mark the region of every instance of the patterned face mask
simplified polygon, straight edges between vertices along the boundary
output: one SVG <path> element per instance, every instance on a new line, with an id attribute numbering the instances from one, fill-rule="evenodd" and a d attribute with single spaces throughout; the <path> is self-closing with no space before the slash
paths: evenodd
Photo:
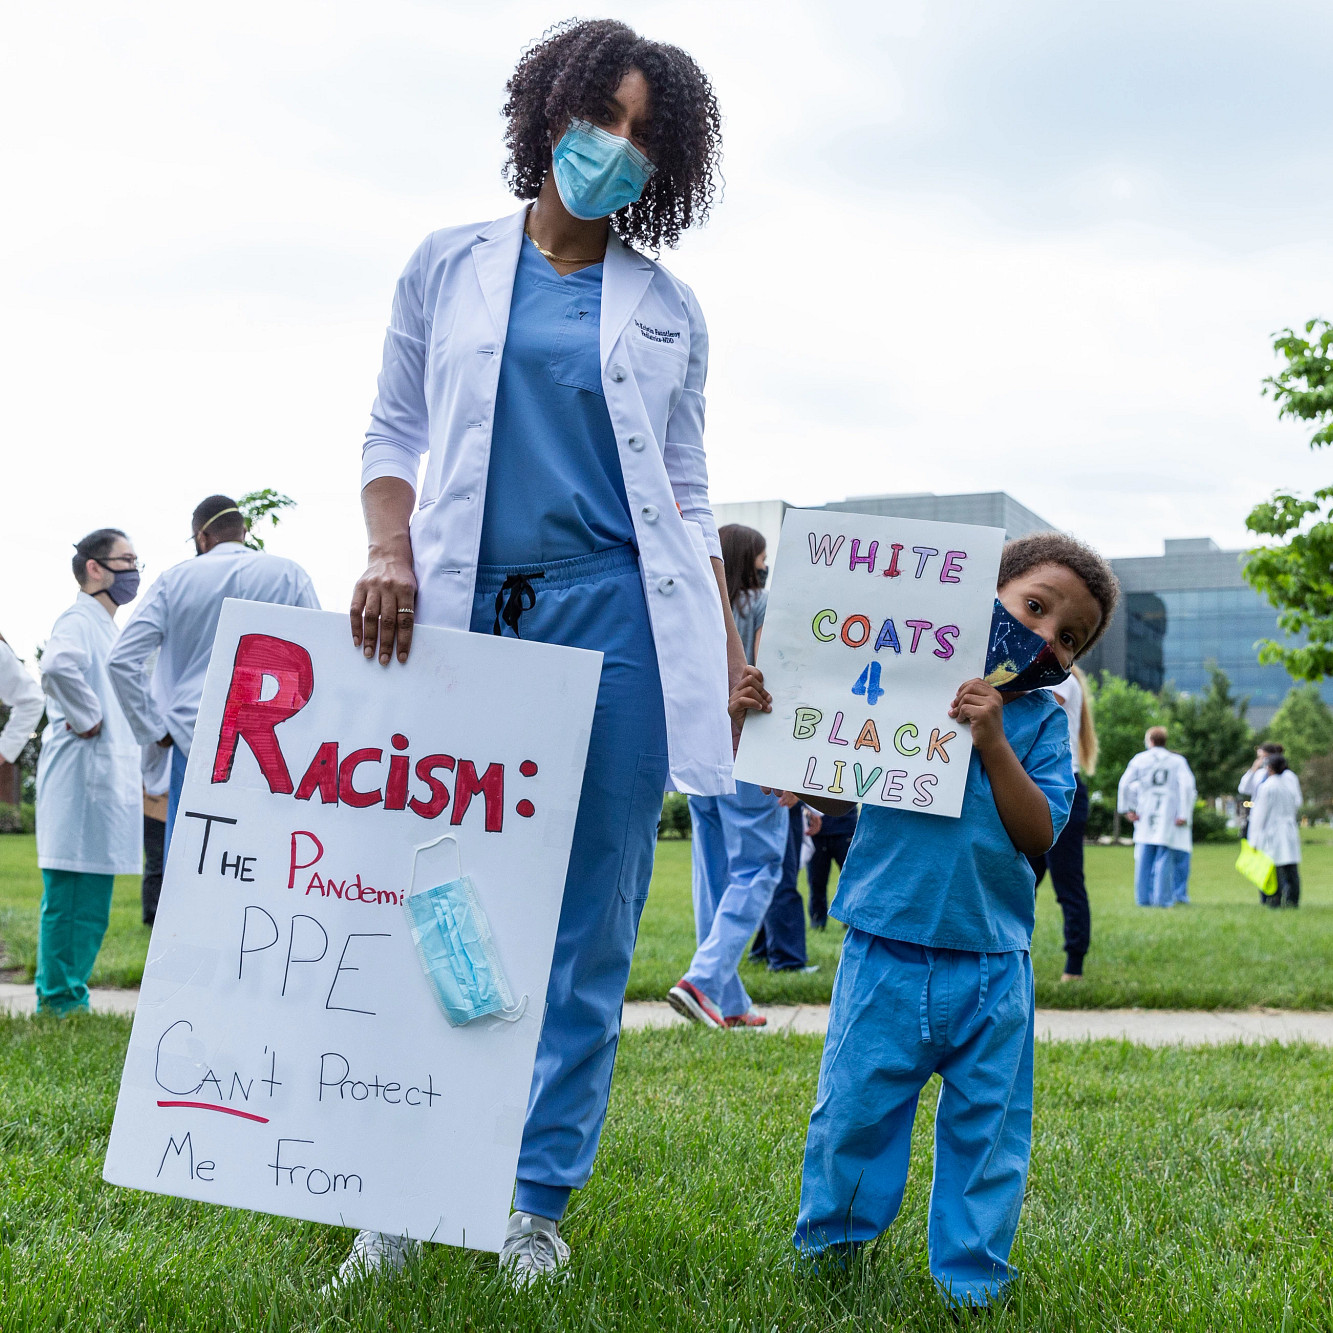
<path id="1" fill-rule="evenodd" d="M 516 1021 L 526 1009 L 526 994 L 516 1005 L 494 945 L 490 927 L 470 876 L 462 875 L 459 852 L 459 877 L 419 892 L 410 890 L 403 903 L 422 968 L 451 1026 L 461 1026 L 490 1014 L 506 1021 Z M 450 833 L 414 849 L 413 882 L 417 855 L 447 839 L 458 849 L 457 839 Z"/>
<path id="2" fill-rule="evenodd" d="M 1057 686 L 1069 678 L 1070 671 L 1061 665 L 1051 645 L 1043 638 L 1018 620 L 996 598 L 994 605 L 989 644 L 984 674 L 985 682 L 997 689 L 1008 692 L 1022 692 Z"/>

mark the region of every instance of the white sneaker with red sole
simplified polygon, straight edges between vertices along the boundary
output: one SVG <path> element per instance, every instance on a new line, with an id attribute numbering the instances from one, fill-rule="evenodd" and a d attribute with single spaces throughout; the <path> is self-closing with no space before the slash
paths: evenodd
<path id="1" fill-rule="evenodd" d="M 688 980 L 683 978 L 668 991 L 667 999 L 669 1004 L 686 1019 L 712 1029 L 723 1029 L 726 1025 L 726 1021 L 715 1004 Z"/>

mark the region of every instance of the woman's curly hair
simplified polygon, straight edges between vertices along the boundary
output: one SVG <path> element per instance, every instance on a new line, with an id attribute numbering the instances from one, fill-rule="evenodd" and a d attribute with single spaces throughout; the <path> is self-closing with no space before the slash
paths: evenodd
<path id="1" fill-rule="evenodd" d="M 572 117 L 586 118 L 614 93 L 628 70 L 638 68 L 650 87 L 652 112 L 647 155 L 656 167 L 640 199 L 612 215 L 620 239 L 655 250 L 675 246 L 683 229 L 705 220 L 713 202 L 720 149 L 720 115 L 712 86 L 693 58 L 677 47 L 647 40 L 615 20 L 569 20 L 550 29 L 539 42 L 526 50 L 506 86 L 507 99 L 501 111 L 508 121 L 504 138 L 510 154 L 502 173 L 514 194 L 522 199 L 535 199 L 552 164 L 552 137 Z"/>

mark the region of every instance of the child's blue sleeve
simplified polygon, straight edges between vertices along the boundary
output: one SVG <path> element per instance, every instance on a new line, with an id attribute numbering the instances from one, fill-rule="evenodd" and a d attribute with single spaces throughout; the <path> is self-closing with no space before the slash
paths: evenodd
<path id="1" fill-rule="evenodd" d="M 1050 808 L 1054 838 L 1058 838 L 1068 820 L 1073 798 L 1076 790 L 1067 722 L 1061 710 L 1057 708 L 1043 720 L 1038 736 L 1023 762 L 1024 769 L 1046 797 Z"/>

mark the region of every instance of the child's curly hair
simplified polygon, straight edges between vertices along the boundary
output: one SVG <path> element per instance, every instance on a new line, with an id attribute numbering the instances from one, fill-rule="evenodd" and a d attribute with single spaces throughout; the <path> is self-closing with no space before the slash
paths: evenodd
<path id="1" fill-rule="evenodd" d="M 1084 582 L 1101 609 L 1101 619 L 1097 628 L 1077 655 L 1084 656 L 1107 629 L 1120 597 L 1120 587 L 1117 578 L 1108 562 L 1090 547 L 1063 533 L 1049 530 L 1007 542 L 1003 548 L 998 579 L 998 588 L 1042 565 L 1053 564 L 1066 568 Z"/>
<path id="2" fill-rule="evenodd" d="M 646 154 L 656 167 L 639 200 L 614 213 L 615 230 L 622 240 L 651 248 L 674 247 L 683 229 L 705 220 L 713 202 L 720 151 L 720 115 L 711 83 L 692 58 L 677 47 L 643 39 L 625 24 L 612 20 L 569 20 L 550 29 L 539 42 L 525 51 L 506 86 L 507 99 L 501 111 L 508 121 L 504 138 L 510 154 L 502 172 L 513 193 L 521 199 L 535 199 L 552 164 L 552 138 L 572 117 L 587 118 L 611 97 L 630 68 L 640 69 L 650 89 L 652 114 Z"/>

